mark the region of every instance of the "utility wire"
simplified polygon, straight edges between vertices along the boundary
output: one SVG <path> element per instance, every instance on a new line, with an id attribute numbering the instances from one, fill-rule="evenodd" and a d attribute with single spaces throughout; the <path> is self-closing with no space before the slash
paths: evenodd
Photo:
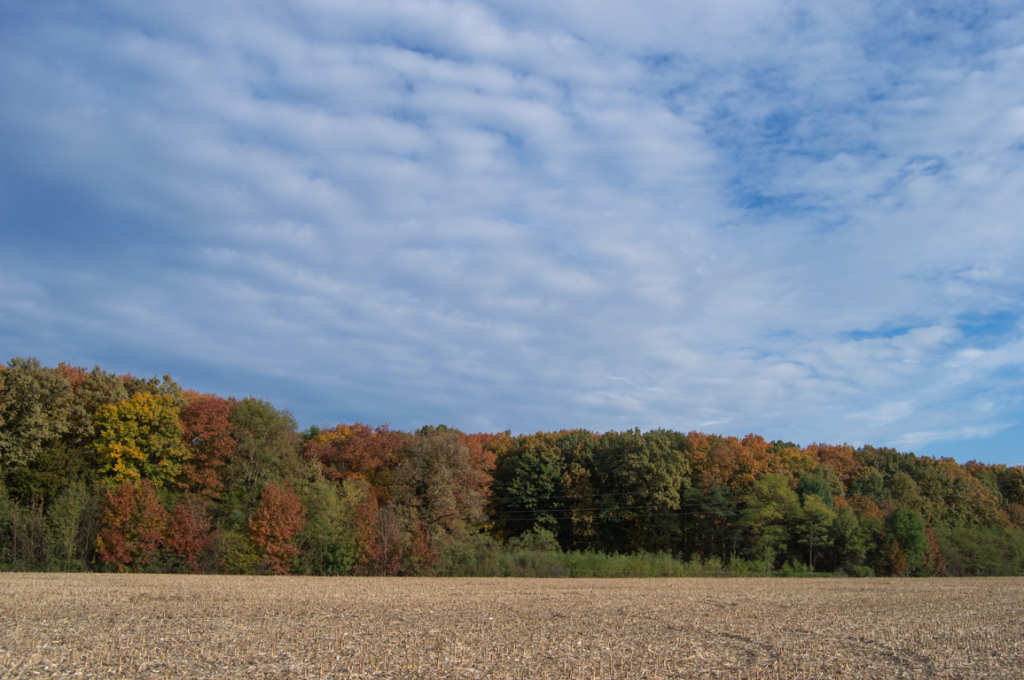
<path id="1" fill-rule="evenodd" d="M 546 496 L 520 496 L 502 497 L 491 500 L 500 501 L 516 500 L 520 501 L 525 500 L 543 500 L 566 499 L 580 499 L 630 495 L 635 496 L 643 495 L 644 491 L 635 491 L 631 492 L 623 492 L 583 495 Z"/>
<path id="2" fill-rule="evenodd" d="M 498 510 L 494 512 L 497 514 L 545 514 L 553 512 L 581 512 L 605 510 L 622 511 L 636 509 L 647 509 L 664 507 L 665 504 L 649 504 L 651 505 L 631 506 L 621 506 L 617 507 L 611 506 L 582 508 L 568 507 L 545 509 L 521 510 Z M 738 501 L 715 501 L 717 502 L 681 503 L 678 507 L 706 507 L 722 505 L 739 505 Z"/>
<path id="3" fill-rule="evenodd" d="M 690 512 L 669 512 L 667 513 L 652 513 L 636 515 L 631 514 L 627 515 L 596 516 L 589 518 L 595 520 L 622 519 L 634 519 L 656 517 L 675 517 L 698 516 L 706 516 L 714 513 Z M 514 518 L 512 519 L 498 520 L 506 523 L 513 522 L 535 522 L 536 518 Z M 551 518 L 557 521 L 561 520 L 572 519 L 568 517 L 562 518 Z"/>

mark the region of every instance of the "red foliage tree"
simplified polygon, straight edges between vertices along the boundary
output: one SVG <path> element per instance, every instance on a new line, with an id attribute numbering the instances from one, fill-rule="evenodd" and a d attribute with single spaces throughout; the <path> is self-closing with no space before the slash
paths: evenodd
<path id="1" fill-rule="evenodd" d="M 144 479 L 133 482 L 124 482 L 114 490 L 107 492 L 107 500 L 101 528 L 96 543 L 101 560 L 119 571 L 130 569 L 136 570 L 150 561 L 160 547 L 167 520 L 166 512 L 157 497 L 153 485 L 149 480 Z"/>
<path id="2" fill-rule="evenodd" d="M 898 541 L 894 539 L 886 543 L 883 551 L 884 559 L 881 565 L 888 575 L 897 576 L 905 576 L 909 570 L 909 563 L 906 555 L 900 546 Z"/>
<path id="3" fill-rule="evenodd" d="M 81 384 L 87 381 L 90 373 L 84 368 L 80 367 L 74 367 L 68 364 L 62 362 L 58 364 L 57 371 L 71 384 L 72 388 L 77 390 Z"/>
<path id="4" fill-rule="evenodd" d="M 926 575 L 935 576 L 945 576 L 947 571 L 946 562 L 932 528 L 928 527 L 926 530 L 926 538 L 928 545 L 927 551 L 922 557 L 922 573 Z"/>
<path id="5" fill-rule="evenodd" d="M 260 550 L 265 562 L 274 573 L 281 574 L 290 573 L 289 561 L 299 553 L 294 541 L 305 525 L 305 514 L 299 498 L 292 487 L 287 484 L 269 483 L 264 489 L 259 506 L 249 519 L 250 533 L 253 544 Z"/>
<path id="6" fill-rule="evenodd" d="M 885 513 L 881 507 L 870 497 L 859 494 L 854 494 L 848 498 L 849 505 L 853 508 L 859 519 L 866 519 L 880 524 L 884 519 Z"/>
<path id="7" fill-rule="evenodd" d="M 398 454 L 406 445 L 408 438 L 404 433 L 393 431 L 386 424 L 373 428 L 360 422 L 352 425 L 342 424 L 322 431 L 306 443 L 302 454 L 308 460 L 319 460 L 325 477 L 332 480 L 353 479 L 364 479 L 372 485 L 380 500 L 388 481 L 388 475 L 397 464 Z"/>
<path id="8" fill-rule="evenodd" d="M 426 574 L 435 566 L 439 558 L 436 547 L 425 525 L 418 521 L 407 533 L 404 548 L 404 554 L 401 564 L 401 570 L 403 574 Z"/>
<path id="9" fill-rule="evenodd" d="M 192 453 L 192 457 L 182 468 L 191 490 L 212 499 L 218 499 L 224 486 L 219 472 L 235 449 L 236 442 L 232 435 L 234 427 L 229 418 L 235 405 L 234 399 L 228 400 L 212 394 L 201 394 L 191 391 L 183 393 L 187 402 L 180 414 L 184 442 Z"/>
<path id="10" fill-rule="evenodd" d="M 1011 525 L 1020 528 L 1024 528 L 1024 505 L 1017 503 L 1009 503 L 1006 510 L 1006 516 Z"/>
<path id="11" fill-rule="evenodd" d="M 210 520 L 206 512 L 206 500 L 193 496 L 179 502 L 172 513 L 164 538 L 164 545 L 170 553 L 183 559 L 192 573 L 202 573 L 202 567 L 199 561 L 204 551 L 212 547 L 213 537 Z"/>
<path id="12" fill-rule="evenodd" d="M 402 568 L 405 555 L 405 537 L 396 514 L 390 506 L 380 507 L 375 497 L 371 495 L 357 510 L 357 527 L 360 549 L 360 555 L 357 565 L 357 572 L 367 575 L 397 575 Z"/>

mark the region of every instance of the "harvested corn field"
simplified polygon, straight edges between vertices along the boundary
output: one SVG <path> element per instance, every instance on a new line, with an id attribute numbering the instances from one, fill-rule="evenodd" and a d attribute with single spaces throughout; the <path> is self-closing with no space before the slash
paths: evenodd
<path id="1" fill-rule="evenodd" d="M 1024 671 L 1024 579 L 701 579 L 593 580 L 241 577 L 219 576 L 2 574 L 0 584 L 0 677 L 80 677 L 582 678 L 1020 678 Z"/>

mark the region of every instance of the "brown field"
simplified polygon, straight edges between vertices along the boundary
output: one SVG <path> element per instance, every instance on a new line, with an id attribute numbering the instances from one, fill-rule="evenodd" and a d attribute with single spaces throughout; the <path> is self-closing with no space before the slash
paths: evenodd
<path id="1" fill-rule="evenodd" d="M 0 574 L 0 676 L 6 678 L 79 677 L 547 678 L 1024 678 L 1024 579 L 707 579 L 571 580 L 325 578 L 136 575 Z"/>

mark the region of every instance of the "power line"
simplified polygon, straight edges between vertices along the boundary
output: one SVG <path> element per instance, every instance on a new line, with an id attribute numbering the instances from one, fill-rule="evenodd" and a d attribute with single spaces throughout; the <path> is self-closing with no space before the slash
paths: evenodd
<path id="1" fill-rule="evenodd" d="M 713 513 L 691 512 L 669 512 L 667 513 L 631 514 L 627 515 L 595 516 L 588 519 L 596 520 L 621 519 L 635 519 L 657 517 L 674 517 L 697 516 L 705 516 Z M 535 522 L 537 518 L 513 518 L 511 519 L 503 519 L 497 520 L 505 523 L 514 522 Z M 556 521 L 570 519 L 574 519 L 570 517 L 552 518 Z"/>
<path id="2" fill-rule="evenodd" d="M 650 504 L 652 505 L 610 507 L 606 506 L 602 507 L 579 508 L 569 507 L 545 509 L 521 510 L 498 510 L 494 512 L 497 514 L 546 514 L 556 512 L 585 512 L 605 510 L 622 511 L 636 509 L 646 509 L 664 507 L 664 504 Z M 706 502 L 682 503 L 677 507 L 709 507 L 723 505 L 738 505 L 740 501 L 720 501 L 716 502 Z"/>
<path id="3" fill-rule="evenodd" d="M 629 495 L 634 496 L 639 496 L 645 493 L 637 490 L 632 492 L 623 492 L 583 495 L 545 496 L 518 496 L 502 497 L 491 499 L 497 501 L 520 500 L 544 500 L 567 499 L 581 499 Z"/>

